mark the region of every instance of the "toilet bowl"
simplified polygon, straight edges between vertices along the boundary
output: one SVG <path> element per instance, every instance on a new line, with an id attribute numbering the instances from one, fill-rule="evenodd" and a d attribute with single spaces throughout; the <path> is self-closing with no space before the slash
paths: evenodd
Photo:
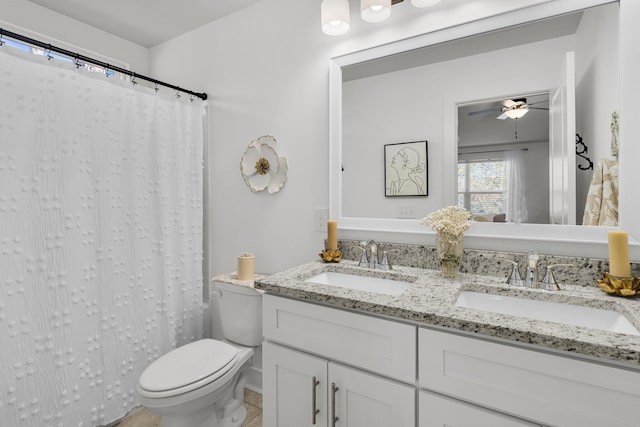
<path id="1" fill-rule="evenodd" d="M 225 340 L 202 339 L 180 347 L 162 356 L 145 369 L 138 382 L 137 391 L 142 405 L 162 418 L 162 427 L 241 427 L 246 419 L 246 410 L 242 404 L 247 374 L 253 354 L 253 347 L 261 344 L 262 338 L 262 302 L 261 293 L 252 288 L 221 282 L 213 282 L 211 294 L 219 299 L 221 325 Z"/>

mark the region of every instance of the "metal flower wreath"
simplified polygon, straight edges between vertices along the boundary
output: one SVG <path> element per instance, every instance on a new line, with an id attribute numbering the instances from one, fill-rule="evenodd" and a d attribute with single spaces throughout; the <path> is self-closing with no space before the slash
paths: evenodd
<path id="1" fill-rule="evenodd" d="M 250 143 L 242 157 L 240 164 L 241 173 L 245 182 L 252 192 L 256 193 L 266 189 L 271 194 L 280 191 L 286 182 L 288 168 L 286 158 L 278 156 L 277 149 L 277 143 L 274 137 L 265 135 Z"/>

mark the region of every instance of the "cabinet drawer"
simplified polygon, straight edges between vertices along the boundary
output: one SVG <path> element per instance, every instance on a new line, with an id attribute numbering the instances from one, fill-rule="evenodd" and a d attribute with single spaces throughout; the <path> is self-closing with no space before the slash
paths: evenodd
<path id="1" fill-rule="evenodd" d="M 416 378 L 416 327 L 409 325 L 317 305 L 273 296 L 265 295 L 263 299 L 263 331 L 266 340 L 277 342 L 322 356 L 328 359 L 338 361 L 409 383 L 414 383 Z"/>
<path id="2" fill-rule="evenodd" d="M 419 427 L 449 427 L 453 426 L 458 427 L 540 427 L 540 424 L 535 424 L 464 402 L 433 393 L 422 390 L 419 396 Z"/>
<path id="3" fill-rule="evenodd" d="M 423 388 L 445 394 L 495 410 L 549 425 L 591 427 L 609 427 L 636 426 L 640 417 L 640 373 L 623 369 L 493 342 L 420 328 L 419 333 L 419 385 Z"/>

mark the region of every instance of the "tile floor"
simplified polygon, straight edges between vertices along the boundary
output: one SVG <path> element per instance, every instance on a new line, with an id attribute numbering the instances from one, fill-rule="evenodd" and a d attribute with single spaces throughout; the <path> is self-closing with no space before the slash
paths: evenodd
<path id="1" fill-rule="evenodd" d="M 247 419 L 243 427 L 262 427 L 262 395 L 251 390 L 245 389 L 244 404 L 247 410 Z M 159 427 L 161 419 L 156 415 L 148 411 L 143 409 L 116 425 L 115 427 Z"/>

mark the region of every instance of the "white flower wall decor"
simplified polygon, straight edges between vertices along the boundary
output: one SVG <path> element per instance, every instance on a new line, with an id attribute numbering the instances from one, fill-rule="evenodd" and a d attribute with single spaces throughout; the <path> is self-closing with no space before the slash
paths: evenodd
<path id="1" fill-rule="evenodd" d="M 272 194 L 280 191 L 286 182 L 288 168 L 287 163 L 285 158 L 278 155 L 277 148 L 277 143 L 274 137 L 269 135 L 265 135 L 251 142 L 245 151 L 241 159 L 240 167 L 243 178 L 245 182 L 252 192 L 256 193 L 267 189 L 268 193 Z"/>

